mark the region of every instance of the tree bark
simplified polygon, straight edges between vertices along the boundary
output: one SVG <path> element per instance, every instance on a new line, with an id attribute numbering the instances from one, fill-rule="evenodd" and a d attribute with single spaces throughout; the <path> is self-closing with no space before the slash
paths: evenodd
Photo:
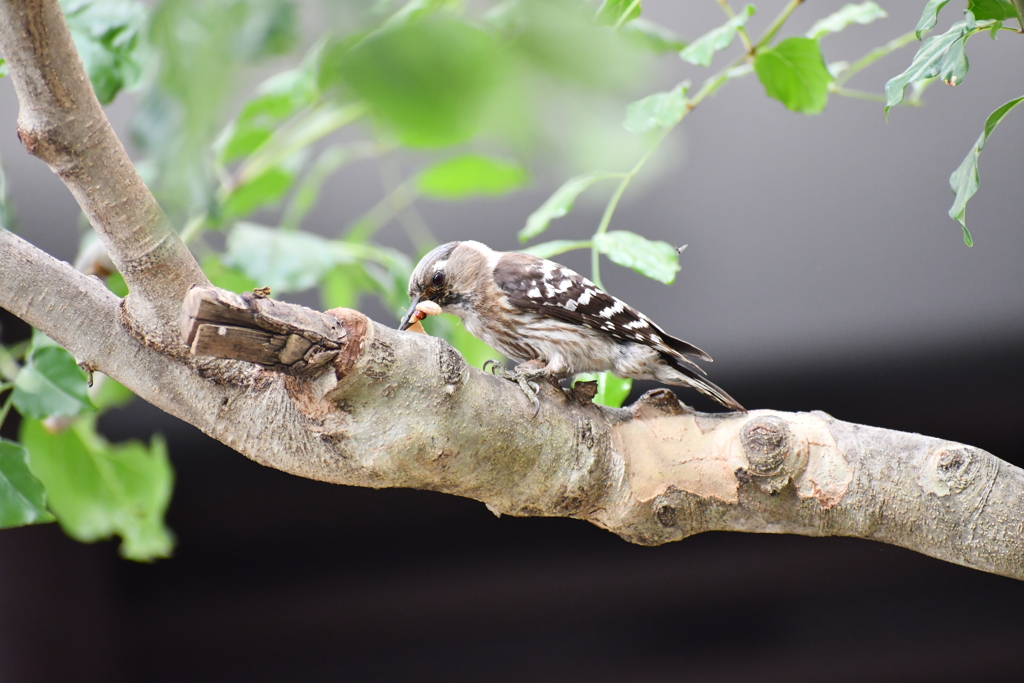
<path id="1" fill-rule="evenodd" d="M 654 545 L 713 530 L 857 536 L 899 545 L 945 560 L 1020 579 L 1024 577 L 1024 471 L 978 449 L 927 437 L 846 423 L 822 413 L 753 412 L 709 415 L 692 411 L 665 389 L 648 393 L 628 409 L 610 409 L 592 404 L 586 393 L 543 384 L 539 416 L 517 385 L 472 368 L 443 340 L 384 327 L 347 308 L 321 313 L 254 295 L 244 297 L 211 288 L 128 161 L 91 91 L 54 0 L 0 0 L 0 52 L 9 61 L 22 109 L 18 129 L 30 152 L 44 158 L 73 191 L 132 291 L 123 302 L 92 278 L 49 256 L 9 232 L 0 231 L 0 305 L 60 342 L 84 363 L 117 379 L 138 395 L 262 464 L 304 477 L 354 486 L 426 488 L 481 500 L 496 514 L 564 516 L 590 521 L 633 542 Z"/>

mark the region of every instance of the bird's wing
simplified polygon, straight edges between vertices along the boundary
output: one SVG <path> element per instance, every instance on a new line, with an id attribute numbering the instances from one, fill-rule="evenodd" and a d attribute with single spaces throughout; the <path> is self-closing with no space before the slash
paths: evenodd
<path id="1" fill-rule="evenodd" d="M 498 260 L 493 273 L 495 283 L 509 298 L 511 303 L 517 306 L 605 333 L 620 341 L 642 343 L 691 364 L 682 354 L 710 361 L 711 357 L 695 346 L 667 334 L 642 313 L 596 286 L 593 282 L 570 269 L 548 260 L 521 253 L 507 253 Z"/>

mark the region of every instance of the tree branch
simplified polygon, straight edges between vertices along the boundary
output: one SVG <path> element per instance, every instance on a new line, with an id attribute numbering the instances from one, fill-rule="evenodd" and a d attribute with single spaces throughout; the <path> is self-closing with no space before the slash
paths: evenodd
<path id="1" fill-rule="evenodd" d="M 170 225 L 161 208 L 138 175 L 105 116 L 79 58 L 57 0 L 0 0 L 0 53 L 5 57 L 19 101 L 18 136 L 29 152 L 46 162 L 71 190 L 131 290 L 125 309 L 136 333 L 159 345 L 178 344 L 173 332 L 181 299 L 192 284 L 209 284 L 196 262 Z"/>

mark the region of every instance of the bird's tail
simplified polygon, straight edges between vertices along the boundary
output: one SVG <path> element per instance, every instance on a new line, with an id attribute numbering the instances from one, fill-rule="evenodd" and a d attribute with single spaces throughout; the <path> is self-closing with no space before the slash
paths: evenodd
<path id="1" fill-rule="evenodd" d="M 668 372 L 663 376 L 658 377 L 659 381 L 673 384 L 689 386 L 712 398 L 733 411 L 746 412 L 745 408 L 725 391 L 712 382 L 701 376 L 690 367 L 689 362 L 685 359 L 663 354 L 663 358 L 667 361 L 665 368 Z"/>

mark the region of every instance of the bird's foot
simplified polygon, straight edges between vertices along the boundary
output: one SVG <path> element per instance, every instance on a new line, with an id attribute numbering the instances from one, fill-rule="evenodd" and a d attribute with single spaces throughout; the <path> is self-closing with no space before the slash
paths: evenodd
<path id="1" fill-rule="evenodd" d="M 489 367 L 493 375 L 516 382 L 535 407 L 533 418 L 539 414 L 540 406 L 538 395 L 540 388 L 536 380 L 549 377 L 549 372 L 545 366 L 538 366 L 536 361 L 530 361 L 521 364 L 512 370 L 507 370 L 499 361 L 489 360 L 484 363 L 483 369 L 487 371 Z"/>

